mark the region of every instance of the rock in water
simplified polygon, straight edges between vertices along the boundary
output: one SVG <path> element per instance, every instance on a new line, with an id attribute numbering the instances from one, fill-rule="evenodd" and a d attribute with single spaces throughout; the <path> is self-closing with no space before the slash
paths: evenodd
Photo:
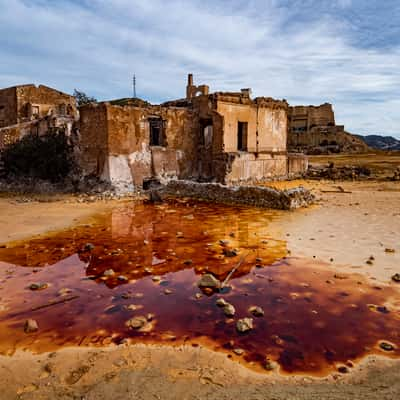
<path id="1" fill-rule="evenodd" d="M 400 273 L 397 273 L 392 276 L 392 280 L 395 282 L 400 282 Z"/>
<path id="2" fill-rule="evenodd" d="M 261 307 L 257 306 L 253 306 L 249 308 L 249 312 L 253 315 L 257 317 L 260 317 L 264 316 L 264 311 Z"/>
<path id="3" fill-rule="evenodd" d="M 243 333 L 249 331 L 253 329 L 253 319 L 251 318 L 242 318 L 244 319 L 239 319 L 236 324 L 237 331 L 241 333 Z"/>
<path id="4" fill-rule="evenodd" d="M 221 285 L 220 281 L 217 279 L 211 274 L 204 274 L 199 281 L 198 284 L 199 287 L 210 288 L 219 288 Z"/>
<path id="5" fill-rule="evenodd" d="M 127 327 L 129 327 L 133 329 L 139 329 L 144 327 L 147 323 L 147 318 L 143 316 L 139 316 L 131 319 L 130 319 L 125 323 Z"/>
<path id="6" fill-rule="evenodd" d="M 48 286 L 48 284 L 46 283 L 32 283 L 29 287 L 29 289 L 34 291 L 37 290 L 42 290 L 47 288 Z"/>
<path id="7" fill-rule="evenodd" d="M 220 307 L 223 307 L 227 305 L 228 303 L 222 298 L 218 298 L 216 301 L 216 305 Z"/>
<path id="8" fill-rule="evenodd" d="M 235 315 L 235 309 L 233 305 L 228 303 L 223 307 L 223 311 L 226 316 L 231 317 Z"/>
<path id="9" fill-rule="evenodd" d="M 38 325 L 37 321 L 32 319 L 29 319 L 25 321 L 24 328 L 24 332 L 27 333 L 32 333 L 38 331 Z"/>

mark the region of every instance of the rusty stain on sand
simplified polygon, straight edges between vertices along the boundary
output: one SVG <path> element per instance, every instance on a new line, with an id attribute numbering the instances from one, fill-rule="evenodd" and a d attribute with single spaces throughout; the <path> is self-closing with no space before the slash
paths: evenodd
<path id="1" fill-rule="evenodd" d="M 244 363 L 252 368 L 266 370 L 278 362 L 281 372 L 323 375 L 338 369 L 342 371 L 367 354 L 382 354 L 393 357 L 400 356 L 400 320 L 398 291 L 392 287 L 378 286 L 357 275 L 339 275 L 319 262 L 286 257 L 286 243 L 269 237 L 268 224 L 279 213 L 247 207 L 231 207 L 200 202 L 175 201 L 158 205 L 137 203 L 121 206 L 99 216 L 95 223 L 76 227 L 50 235 L 13 243 L 0 250 L 0 352 L 10 354 L 18 348 L 39 352 L 52 350 L 65 346 L 107 345 L 128 339 L 133 342 L 206 345 Z M 203 273 L 211 273 L 222 283 L 242 258 L 247 256 L 229 279 L 228 288 L 223 290 L 199 289 L 197 283 Z M 244 334 L 237 332 L 236 321 L 242 318 L 253 318 L 253 329 Z M 221 297 L 234 306 L 235 315 L 228 318 L 216 303 Z M 37 332 L 26 334 L 23 329 L 26 319 L 35 319 L 40 327 Z M 253 305 L 264 309 L 264 316 L 255 317 L 249 310 Z M 48 287 L 42 290 L 30 290 L 31 283 L 47 283 Z M 381 346 L 382 342 L 393 345 L 393 349 Z"/>

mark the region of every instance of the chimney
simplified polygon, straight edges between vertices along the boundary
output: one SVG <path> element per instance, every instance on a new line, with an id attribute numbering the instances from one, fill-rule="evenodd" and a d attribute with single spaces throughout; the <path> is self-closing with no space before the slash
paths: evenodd
<path id="1" fill-rule="evenodd" d="M 191 74 L 188 74 L 188 84 L 186 85 L 190 86 L 193 86 L 193 74 L 189 73 Z"/>

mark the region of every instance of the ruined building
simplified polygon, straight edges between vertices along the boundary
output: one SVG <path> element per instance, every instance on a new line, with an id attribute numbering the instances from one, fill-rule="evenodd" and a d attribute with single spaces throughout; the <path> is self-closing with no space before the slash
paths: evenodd
<path id="1" fill-rule="evenodd" d="M 45 134 L 52 128 L 62 128 L 70 132 L 77 117 L 77 111 L 75 97 L 43 85 L 36 86 L 32 84 L 28 84 L 2 89 L 0 91 L 0 150 L 6 145 L 18 140 L 23 136 L 30 133 Z"/>
<path id="2" fill-rule="evenodd" d="M 327 102 L 319 106 L 299 106 L 289 107 L 288 113 L 289 125 L 288 148 L 292 151 L 298 151 L 313 154 L 347 152 L 363 152 L 368 150 L 368 146 L 360 139 L 350 133 L 346 132 L 343 125 L 336 125 L 334 113 L 332 105 Z"/>
<path id="3" fill-rule="evenodd" d="M 127 99 L 84 105 L 80 109 L 81 165 L 85 173 L 98 176 L 110 182 L 141 187 L 147 180 L 168 178 L 191 179 L 203 181 L 215 181 L 228 184 L 252 183 L 294 175 L 305 171 L 307 164 L 306 157 L 299 155 L 291 155 L 287 153 L 288 105 L 286 101 L 263 97 L 252 99 L 249 88 L 236 92 L 222 92 L 210 93 L 207 85 L 194 86 L 192 75 L 188 75 L 186 98 L 157 105 L 152 105 L 140 99 Z"/>

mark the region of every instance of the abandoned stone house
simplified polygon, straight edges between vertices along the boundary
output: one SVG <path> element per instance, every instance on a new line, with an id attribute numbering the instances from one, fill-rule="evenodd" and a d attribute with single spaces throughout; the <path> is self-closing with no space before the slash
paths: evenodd
<path id="1" fill-rule="evenodd" d="M 0 150 L 6 145 L 18 140 L 25 135 L 31 133 L 43 134 L 48 132 L 52 128 L 62 128 L 70 132 L 74 123 L 78 116 L 75 98 L 72 96 L 43 85 L 36 86 L 32 84 L 28 84 L 2 89 L 0 91 Z"/>
<path id="2" fill-rule="evenodd" d="M 346 132 L 343 125 L 336 125 L 334 111 L 332 105 L 327 103 L 317 106 L 297 106 L 289 107 L 288 112 L 289 125 L 288 148 L 292 151 L 298 151 L 308 153 L 322 153 L 331 152 L 335 153 L 344 151 L 349 152 L 360 152 L 365 151 L 369 148 L 362 140 Z"/>
<path id="3" fill-rule="evenodd" d="M 120 183 L 140 187 L 148 180 L 168 178 L 193 179 L 204 181 L 215 181 L 228 184 L 253 183 L 273 179 L 282 178 L 304 172 L 308 166 L 306 157 L 287 153 L 288 105 L 286 101 L 263 97 L 252 99 L 250 89 L 243 89 L 239 92 L 222 92 L 210 93 L 207 85 L 194 86 L 191 73 L 188 77 L 186 98 L 167 102 L 160 105 L 152 105 L 140 99 L 124 99 L 85 105 L 80 108 L 81 165 L 85 173 L 95 175 L 113 183 Z"/>

